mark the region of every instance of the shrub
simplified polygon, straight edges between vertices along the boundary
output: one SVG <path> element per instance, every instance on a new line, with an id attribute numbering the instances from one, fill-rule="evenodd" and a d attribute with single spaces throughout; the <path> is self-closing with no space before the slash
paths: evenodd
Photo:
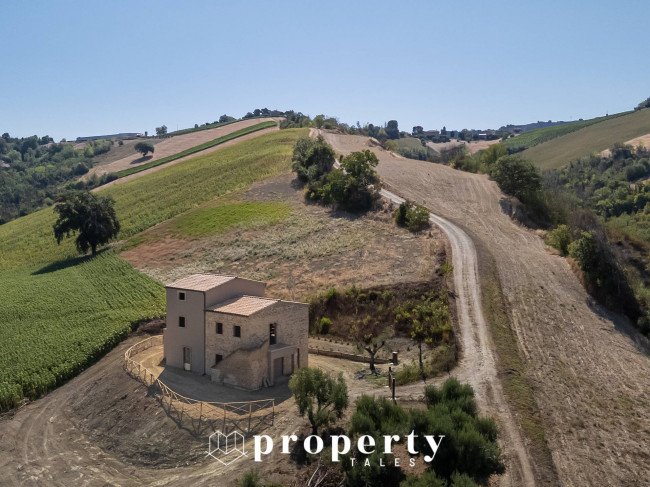
<path id="1" fill-rule="evenodd" d="M 305 182 L 314 182 L 319 180 L 325 175 L 332 170 L 335 160 L 335 154 L 333 150 L 320 135 L 316 140 L 306 137 L 298 139 L 294 147 L 292 159 L 292 169 L 297 175 L 299 180 Z"/>
<path id="2" fill-rule="evenodd" d="M 322 317 L 320 321 L 320 333 L 323 334 L 327 334 L 329 333 L 332 322 L 329 318 L 325 317 Z"/>
<path id="3" fill-rule="evenodd" d="M 583 231 L 579 239 L 568 245 L 568 250 L 569 254 L 578 264 L 582 270 L 590 276 L 593 274 L 596 269 L 597 263 L 597 253 L 593 235 L 591 232 L 585 232 Z"/>
<path id="4" fill-rule="evenodd" d="M 394 215 L 395 220 L 397 225 L 404 227 L 413 232 L 419 231 L 429 226 L 429 210 L 423 206 L 415 204 L 408 201 L 406 201 L 400 204 Z"/>
<path id="5" fill-rule="evenodd" d="M 546 243 L 550 246 L 555 248 L 561 252 L 565 257 L 569 252 L 569 246 L 571 242 L 571 235 L 567 225 L 562 224 L 547 234 Z"/>

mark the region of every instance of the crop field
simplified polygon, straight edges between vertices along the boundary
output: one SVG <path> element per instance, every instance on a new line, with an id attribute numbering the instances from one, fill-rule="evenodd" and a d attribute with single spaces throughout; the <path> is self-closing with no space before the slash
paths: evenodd
<path id="1" fill-rule="evenodd" d="M 194 154 L 236 138 L 245 135 L 276 126 L 276 122 L 262 122 L 262 123 L 241 129 L 232 133 L 190 148 L 175 154 L 144 164 L 119 171 L 115 173 L 118 177 L 122 177 L 139 172 Z"/>
<path id="2" fill-rule="evenodd" d="M 23 397 L 37 397 L 75 375 L 100 357 L 127 336 L 132 323 L 142 319 L 164 315 L 165 309 L 163 288 L 159 283 L 137 271 L 109 250 L 100 254 L 93 259 L 77 259 L 65 267 L 51 266 L 38 269 L 17 269 L 0 273 L 2 303 L 0 310 L 0 327 L 2 339 L 0 343 L 0 411 L 17 405 Z"/>
<path id="3" fill-rule="evenodd" d="M 57 246 L 53 236 L 54 211 L 48 208 L 0 226 L 0 299 L 3 303 L 0 318 L 0 409 L 14 405 L 24 396 L 35 397 L 75 375 L 126 336 L 132 322 L 164 314 L 164 295 L 162 286 L 156 281 L 138 272 L 109 249 L 92 259 L 76 257 L 72 238 Z M 247 186 L 256 181 L 289 170 L 293 143 L 307 131 L 298 129 L 273 133 L 169 167 L 138 179 L 103 190 L 100 194 L 112 196 L 116 202 L 116 211 L 122 226 L 121 238 L 132 236 L 156 224 L 192 209 L 217 197 Z M 207 215 L 198 211 L 198 216 L 188 218 L 184 224 L 194 232 L 214 231 L 215 227 L 201 224 Z M 263 211 L 266 218 L 281 218 L 283 209 L 272 205 Z M 238 214 L 242 221 L 251 221 L 250 209 L 240 208 Z M 224 216 L 221 225 L 231 224 Z"/>
<path id="4" fill-rule="evenodd" d="M 574 159 L 586 156 L 594 152 L 600 152 L 611 147 L 618 142 L 625 142 L 636 137 L 650 133 L 650 109 L 644 109 L 606 120 L 571 133 L 534 146 L 521 153 L 522 156 L 530 160 L 542 169 L 550 169 L 564 166 Z"/>
<path id="5" fill-rule="evenodd" d="M 529 148 L 548 141 L 579 130 L 586 127 L 605 121 L 629 114 L 631 112 L 624 112 L 604 117 L 597 117 L 592 119 L 579 121 L 571 123 L 537 129 L 526 132 L 516 137 L 507 139 L 504 143 L 508 149 L 517 148 Z"/>

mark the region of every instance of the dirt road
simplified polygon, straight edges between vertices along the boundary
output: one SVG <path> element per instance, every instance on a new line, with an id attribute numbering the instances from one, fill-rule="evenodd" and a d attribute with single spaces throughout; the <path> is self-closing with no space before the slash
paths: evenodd
<path id="1" fill-rule="evenodd" d="M 480 407 L 484 414 L 490 412 L 497 413 L 502 434 L 501 444 L 508 459 L 508 469 L 506 474 L 500 478 L 500 485 L 521 486 L 534 486 L 535 481 L 530 462 L 522 437 L 506 401 L 497 374 L 495 359 L 490 342 L 488 325 L 483 315 L 480 296 L 477 255 L 472 239 L 462 229 L 445 219 L 432 213 L 430 217 L 431 221 L 442 229 L 449 238 L 452 248 L 452 263 L 454 267 L 454 282 L 463 355 L 458 367 L 454 371 L 454 375 L 463 381 L 470 383 L 474 389 Z M 324 132 L 325 137 L 338 153 L 346 154 L 352 151 L 367 148 L 367 138 L 360 137 L 340 136 Z M 405 162 L 408 160 L 379 149 L 375 146 L 373 150 L 383 159 Z M 387 190 L 381 189 L 382 196 L 396 204 L 402 203 L 405 199 Z M 414 389 L 422 389 L 419 383 Z M 406 392 L 403 387 L 401 394 Z"/>
<path id="2" fill-rule="evenodd" d="M 270 121 L 277 121 L 273 118 L 257 118 L 240 121 L 220 127 L 190 133 L 171 137 L 155 144 L 155 154 L 146 158 L 142 158 L 139 154 L 131 155 L 115 161 L 93 167 L 82 179 L 86 180 L 94 174 L 100 176 L 107 173 L 116 172 L 142 164 L 158 160 L 168 156 L 176 154 L 185 150 L 245 128 L 265 122 Z M 224 144 L 222 144 L 193 155 L 192 158 L 221 148 Z M 260 135 L 262 131 L 255 133 L 255 135 Z M 173 162 L 181 162 L 179 160 Z"/>
<path id="3" fill-rule="evenodd" d="M 537 402 L 541 410 L 547 439 L 561 485 L 572 486 L 593 485 L 630 486 L 645 485 L 650 477 L 650 456 L 648 449 L 650 434 L 650 361 L 646 342 L 625 321 L 594 304 L 570 269 L 566 260 L 547 251 L 542 240 L 532 232 L 515 224 L 501 209 L 502 195 L 496 185 L 485 176 L 457 171 L 442 165 L 397 158 L 378 148 L 372 148 L 381 160 L 378 169 L 381 179 L 402 196 L 425 205 L 434 213 L 447 220 L 440 222 L 456 246 L 454 250 L 455 279 L 458 279 L 458 254 L 473 254 L 473 245 L 480 246 L 494 257 L 521 356 L 525 359 Z M 479 348 L 476 360 L 468 371 L 473 376 L 477 367 L 479 385 L 483 387 L 495 385 L 498 398 L 498 383 L 494 376 L 492 358 Z M 366 138 L 329 134 L 325 137 L 339 153 L 368 148 Z M 477 326 L 473 326 L 470 333 L 479 335 L 475 343 L 490 343 L 478 317 L 472 316 Z M 463 273 L 477 273 L 473 257 L 462 265 Z M 475 303 L 478 290 L 472 285 L 468 291 Z M 502 407 L 499 399 L 493 406 L 501 417 Z M 465 348 L 466 362 L 475 351 Z M 453 234 L 458 228 L 470 238 Z M 481 406 L 485 405 L 485 397 L 479 396 Z M 475 306 L 464 313 L 477 311 Z"/>

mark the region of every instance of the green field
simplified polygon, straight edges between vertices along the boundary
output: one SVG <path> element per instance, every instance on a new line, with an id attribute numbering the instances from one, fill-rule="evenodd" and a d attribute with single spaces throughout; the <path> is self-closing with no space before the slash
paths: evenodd
<path id="1" fill-rule="evenodd" d="M 55 220 L 53 209 L 47 208 L 0 226 L 0 310 L 0 410 L 12 406 L 23 396 L 35 397 L 69 379 L 124 338 L 133 322 L 164 313 L 164 292 L 159 283 L 139 273 L 109 250 L 92 259 L 77 258 L 72 238 L 57 246 L 53 236 L 52 225 Z M 114 197 L 118 217 L 122 225 L 120 238 L 124 239 L 227 193 L 243 188 L 258 180 L 290 170 L 290 158 L 295 141 L 308 132 L 303 128 L 272 133 L 195 158 L 128 182 L 107 188 L 100 193 Z"/>
<path id="2" fill-rule="evenodd" d="M 625 142 L 636 137 L 650 133 L 650 109 L 644 109 L 600 122 L 571 133 L 534 146 L 522 152 L 522 156 L 532 161 L 539 167 L 543 169 L 549 169 L 562 167 L 574 159 L 586 156 L 594 152 L 600 152 L 611 147 L 618 142 Z"/>
<path id="3" fill-rule="evenodd" d="M 118 177 L 122 177 L 149 169 L 153 167 L 159 166 L 170 162 L 199 152 L 245 135 L 276 126 L 274 121 L 265 122 L 241 129 L 232 133 L 190 148 L 175 154 L 144 164 L 123 170 L 115 173 Z"/>
<path id="4" fill-rule="evenodd" d="M 519 148 L 528 148 L 568 134 L 598 123 L 631 113 L 632 112 L 623 112 L 618 114 L 570 123 L 533 130 L 524 133 L 513 138 L 510 138 L 503 142 L 506 147 L 510 149 Z"/>
<path id="5" fill-rule="evenodd" d="M 233 227 L 245 228 L 272 225 L 290 216 L 290 206 L 284 203 L 266 202 L 244 202 L 242 203 L 223 204 L 216 206 L 211 206 L 189 211 L 173 219 L 170 223 L 175 235 L 192 238 L 196 238 L 221 233 Z"/>

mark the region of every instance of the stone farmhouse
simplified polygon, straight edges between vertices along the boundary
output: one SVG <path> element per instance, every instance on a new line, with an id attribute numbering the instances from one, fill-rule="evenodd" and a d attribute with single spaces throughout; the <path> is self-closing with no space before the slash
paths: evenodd
<path id="1" fill-rule="evenodd" d="M 250 390 L 254 390 L 275 384 L 281 377 L 291 375 L 296 368 L 308 366 L 308 336 L 309 308 L 307 304 L 280 300 L 265 297 L 266 283 L 233 276 L 210 274 L 194 274 L 166 286 L 167 312 L 167 325 L 164 331 L 164 354 L 167 366 L 182 368 L 189 372 L 209 375 L 212 381 Z"/>

